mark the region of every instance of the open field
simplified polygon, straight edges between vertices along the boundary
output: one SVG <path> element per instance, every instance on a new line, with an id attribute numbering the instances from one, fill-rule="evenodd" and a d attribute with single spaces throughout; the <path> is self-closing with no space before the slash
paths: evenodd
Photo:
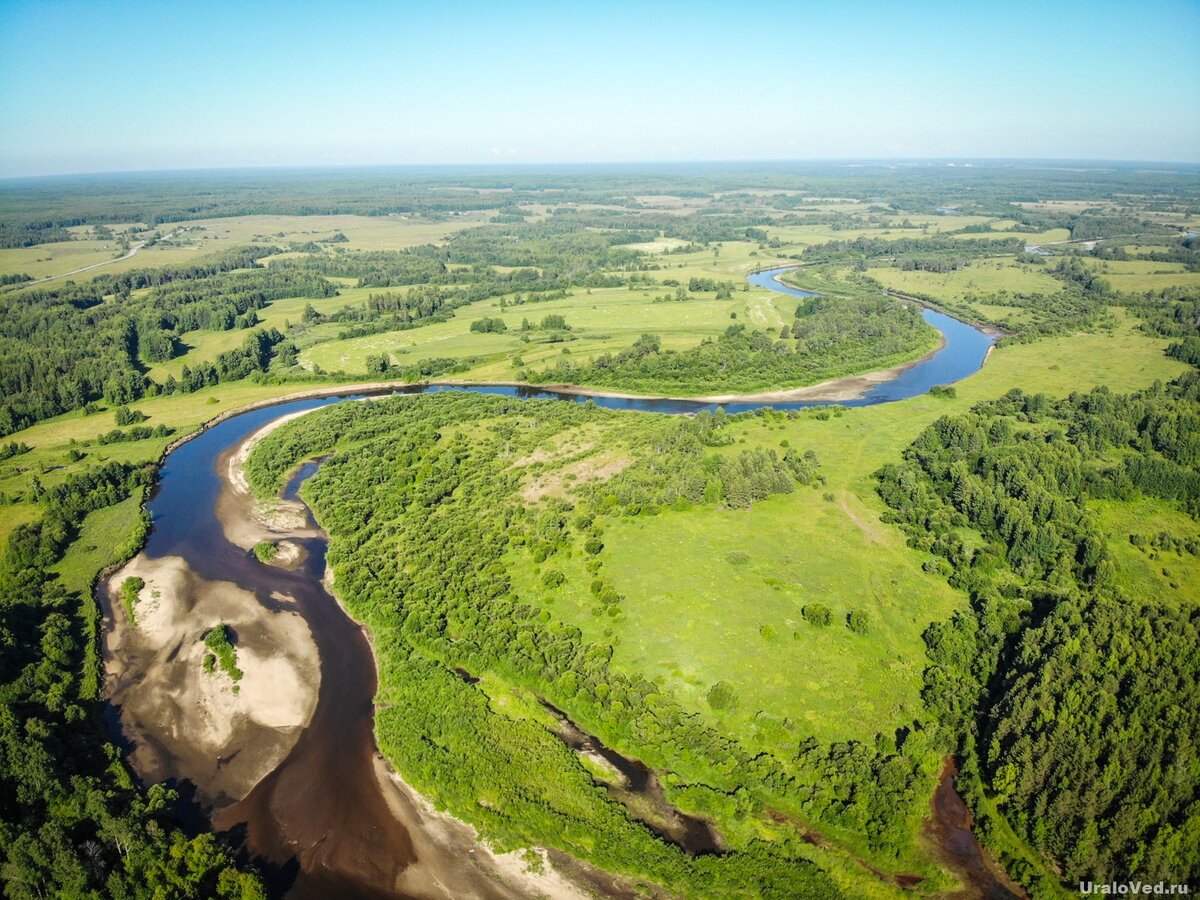
<path id="1" fill-rule="evenodd" d="M 259 215 L 165 223 L 153 229 L 165 237 L 178 231 L 174 237 L 144 248 L 128 259 L 113 261 L 124 253 L 117 240 L 90 240 L 90 229 L 78 229 L 80 239 L 21 248 L 0 249 L 0 275 L 24 273 L 35 279 L 61 276 L 87 266 L 105 264 L 98 268 L 73 277 L 83 281 L 102 273 L 114 274 L 135 269 L 176 264 L 234 246 L 256 243 L 281 243 L 319 241 L 341 232 L 348 241 L 327 245 L 355 250 L 394 249 L 441 241 L 451 232 L 485 222 L 486 214 L 470 213 L 437 222 L 398 216 L 285 216 Z M 149 231 L 135 233 L 130 239 L 133 244 L 149 236 Z M 122 226 L 111 226 L 115 235 Z"/>
<path id="2" fill-rule="evenodd" d="M 1171 287 L 1200 288 L 1200 272 L 1188 272 L 1181 263 L 1158 262 L 1147 260 L 1105 260 L 1085 259 L 1084 264 L 1095 271 L 1117 291 L 1128 293 L 1138 293 L 1160 290 Z"/>
<path id="3" fill-rule="evenodd" d="M 1148 543 L 1141 547 L 1134 546 L 1130 536 L 1140 536 L 1148 541 L 1164 532 L 1180 539 L 1200 542 L 1200 526 L 1186 515 L 1162 501 L 1147 498 L 1130 503 L 1107 501 L 1094 501 L 1092 507 L 1098 514 L 1101 526 L 1109 538 L 1108 546 L 1116 567 L 1118 588 L 1128 596 L 1145 599 L 1163 599 L 1186 605 L 1194 605 L 1200 602 L 1200 556 L 1178 549 L 1156 549 Z"/>
<path id="4" fill-rule="evenodd" d="M 1061 289 L 1061 283 L 1043 271 L 1043 267 L 1018 263 L 1011 259 L 1003 260 L 979 260 L 963 268 L 948 273 L 938 273 L 922 271 L 908 271 L 892 267 L 869 268 L 867 274 L 890 289 L 902 293 L 908 292 L 928 295 L 937 299 L 959 299 L 968 294 L 984 295 L 1006 291 L 1010 293 L 1037 293 L 1052 294 Z"/>
<path id="5" fill-rule="evenodd" d="M 618 591 L 626 595 L 618 619 L 594 616 L 581 559 L 567 561 L 568 583 L 545 608 L 590 638 L 615 644 L 614 664 L 671 688 L 690 709 L 721 727 L 769 747 L 781 735 L 773 724 L 786 718 L 821 741 L 870 740 L 879 727 L 896 728 L 920 713 L 921 677 L 927 662 L 921 635 L 930 622 L 943 620 L 966 599 L 920 568 L 927 555 L 908 549 L 901 531 L 880 521 L 883 510 L 871 473 L 893 459 L 937 416 L 965 410 L 980 400 L 998 397 L 1011 387 L 1058 396 L 1104 383 L 1120 393 L 1179 375 L 1184 366 L 1161 355 L 1163 344 L 1134 331 L 1134 321 L 1124 317 L 1113 335 L 1078 334 L 994 351 L 982 372 L 958 384 L 954 400 L 923 397 L 875 407 L 846 409 L 828 420 L 809 413 L 795 420 L 768 418 L 737 426 L 740 447 L 815 449 L 828 484 L 759 502 L 751 510 L 697 509 L 626 520 L 605 531 L 602 557 Z M 713 712 L 704 696 L 718 680 L 731 683 L 740 701 L 732 711 Z M 800 616 L 803 605 L 814 601 L 832 608 L 834 621 L 827 629 L 810 625 Z M 865 611 L 871 624 L 868 635 L 856 635 L 844 625 L 847 613 Z M 515 569 L 517 584 L 546 598 L 531 569 Z M 669 565 L 646 566 L 646 559 L 669 560 Z"/>
<path id="6" fill-rule="evenodd" d="M 119 555 L 124 546 L 115 538 L 133 533 L 141 514 L 139 497 L 134 496 L 90 513 L 85 519 L 77 537 L 64 557 L 54 568 L 67 590 L 74 592 L 86 590 L 97 572 L 110 565 L 121 561 Z"/>
<path id="7" fill-rule="evenodd" d="M 778 329 L 791 318 L 798 300 L 765 291 L 735 292 L 732 300 L 714 300 L 711 293 L 681 303 L 671 300 L 656 302 L 656 298 L 669 297 L 673 290 L 575 289 L 564 299 L 500 308 L 499 299 L 484 301 L 457 309 L 453 320 L 410 330 L 318 344 L 303 351 L 300 359 L 305 367 L 320 366 L 324 371 L 364 372 L 367 355 L 384 353 L 401 366 L 426 357 L 466 358 L 476 356 L 481 360 L 466 373 L 466 377 L 510 379 L 519 367 L 511 359 L 519 355 L 525 367 L 543 368 L 566 351 L 575 357 L 624 350 L 646 331 L 660 335 L 665 349 L 684 349 L 723 332 L 735 320 L 757 327 Z M 568 342 L 545 343 L 549 335 L 542 331 L 520 332 L 523 319 L 536 327 L 546 315 L 562 314 L 572 329 Z M 471 333 L 471 322 L 486 316 L 504 320 L 508 331 L 501 333 Z"/>

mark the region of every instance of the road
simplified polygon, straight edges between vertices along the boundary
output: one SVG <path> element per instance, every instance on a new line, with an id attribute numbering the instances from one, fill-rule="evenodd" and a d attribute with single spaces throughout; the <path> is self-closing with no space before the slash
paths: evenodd
<path id="1" fill-rule="evenodd" d="M 5 287 L 4 289 L 23 288 L 68 277 L 132 258 L 140 250 L 147 245 L 145 240 L 131 246 L 129 252 L 119 257 L 86 266 L 70 271 L 23 282 L 19 282 Z M 164 236 L 161 240 L 171 240 L 179 231 Z"/>

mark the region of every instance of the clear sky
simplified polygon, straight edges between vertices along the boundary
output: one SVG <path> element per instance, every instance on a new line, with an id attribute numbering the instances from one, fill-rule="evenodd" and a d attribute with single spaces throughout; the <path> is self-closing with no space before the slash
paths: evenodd
<path id="1" fill-rule="evenodd" d="M 751 159 L 1014 157 L 1200 162 L 1200 0 L 1125 2 L 764 2 L 456 2 L 226 2 L 0 0 L 0 175 L 271 165 L 590 162 Z"/>

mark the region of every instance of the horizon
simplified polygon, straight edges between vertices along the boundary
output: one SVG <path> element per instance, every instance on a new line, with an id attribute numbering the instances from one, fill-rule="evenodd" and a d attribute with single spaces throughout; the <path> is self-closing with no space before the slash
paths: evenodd
<path id="1" fill-rule="evenodd" d="M 1025 1 L 994 9 L 968 9 L 938 0 L 898 15 L 883 3 L 793 5 L 757 0 L 732 12 L 713 2 L 642 7 L 626 2 L 561 10 L 536 2 L 498 9 L 463 1 L 430 8 L 351 1 L 332 22 L 321 5 L 262 3 L 246 8 L 227 2 L 144 7 L 125 2 L 39 4 L 18 0 L 0 6 L 0 121 L 0 178 L 235 169 L 408 166 L 579 165 L 870 160 L 1042 160 L 1200 164 L 1200 98 L 1178 86 L 1200 80 L 1200 3 L 1166 0 L 1137 7 L 1115 2 L 1073 3 L 1050 9 Z"/>
<path id="2" fill-rule="evenodd" d="M 435 174 L 449 171 L 470 173 L 547 172 L 558 170 L 584 170 L 678 168 L 768 167 L 811 166 L 838 168 L 928 169 L 1017 168 L 1060 170 L 1081 169 L 1144 169 L 1170 174 L 1178 169 L 1200 171 L 1200 161 L 1135 159 L 1003 157 L 911 157 L 843 157 L 839 158 L 627 160 L 570 161 L 564 160 L 461 163 L 424 162 L 412 163 L 346 163 L 271 165 L 241 165 L 93 171 L 70 171 L 31 175 L 0 176 L 0 183 L 86 179 L 130 178 L 159 176 L 296 174 L 337 172 L 352 173 L 379 173 L 397 170 Z"/>

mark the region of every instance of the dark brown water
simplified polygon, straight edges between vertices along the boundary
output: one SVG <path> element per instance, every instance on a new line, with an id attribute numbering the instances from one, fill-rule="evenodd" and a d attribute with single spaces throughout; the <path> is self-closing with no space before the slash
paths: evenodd
<path id="1" fill-rule="evenodd" d="M 941 778 L 932 800 L 932 814 L 926 828 L 933 838 L 942 861 L 964 880 L 969 892 L 968 896 L 994 900 L 1025 900 L 1027 895 L 1020 887 L 1008 879 L 980 845 L 972 829 L 973 816 L 956 789 L 957 766 L 953 758 L 947 758 Z"/>
<path id="2" fill-rule="evenodd" d="M 653 771 L 642 762 L 625 756 L 604 745 L 598 738 L 582 730 L 561 710 L 542 699 L 542 705 L 559 720 L 559 736 L 573 751 L 598 755 L 620 775 L 620 783 L 604 783 L 613 797 L 628 806 L 632 817 L 640 821 L 661 837 L 678 846 L 690 855 L 721 853 L 725 849 L 720 836 L 709 820 L 685 814 L 671 804 Z"/>

